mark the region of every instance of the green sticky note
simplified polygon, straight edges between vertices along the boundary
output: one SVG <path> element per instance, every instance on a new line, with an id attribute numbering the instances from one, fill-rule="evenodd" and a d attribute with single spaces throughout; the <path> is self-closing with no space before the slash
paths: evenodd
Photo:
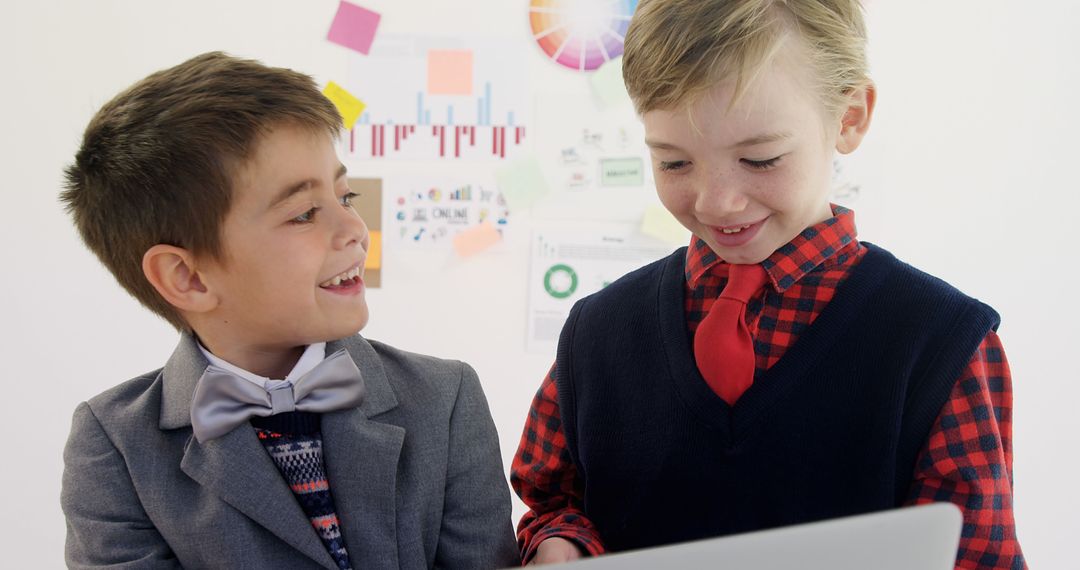
<path id="1" fill-rule="evenodd" d="M 644 161 L 638 157 L 600 160 L 601 174 L 601 186 L 641 186 L 644 182 Z"/>
<path id="2" fill-rule="evenodd" d="M 517 160 L 496 171 L 496 183 L 508 206 L 512 212 L 528 209 L 549 193 L 549 188 L 539 163 L 535 157 L 531 157 Z"/>
<path id="3" fill-rule="evenodd" d="M 622 76 L 622 56 L 607 62 L 593 72 L 590 76 L 590 85 L 597 101 L 603 108 L 613 107 L 630 102 Z"/>
<path id="4" fill-rule="evenodd" d="M 650 236 L 672 245 L 680 246 L 689 243 L 690 233 L 686 228 L 679 223 L 669 211 L 660 206 L 651 206 L 645 210 L 640 230 L 644 234 Z"/>

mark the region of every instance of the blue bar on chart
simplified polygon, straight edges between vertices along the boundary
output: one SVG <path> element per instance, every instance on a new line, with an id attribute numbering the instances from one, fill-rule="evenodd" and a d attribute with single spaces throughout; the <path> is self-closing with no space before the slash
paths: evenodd
<path id="1" fill-rule="evenodd" d="M 482 125 L 490 125 L 491 123 L 491 82 L 485 82 L 484 111 Z"/>
<path id="2" fill-rule="evenodd" d="M 457 188 L 449 193 L 448 199 L 452 201 L 471 201 L 472 199 L 471 185 L 467 185 L 462 187 Z"/>

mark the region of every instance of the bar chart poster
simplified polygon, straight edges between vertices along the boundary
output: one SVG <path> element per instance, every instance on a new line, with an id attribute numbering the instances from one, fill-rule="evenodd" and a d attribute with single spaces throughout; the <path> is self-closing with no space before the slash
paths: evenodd
<path id="1" fill-rule="evenodd" d="M 638 1 L 634 0 L 530 0 L 529 21 L 534 40 L 548 57 L 559 65 L 578 71 L 594 71 L 606 62 L 622 55 L 625 34 Z"/>
<path id="2" fill-rule="evenodd" d="M 366 104 L 365 110 L 352 129 L 344 134 L 342 154 L 349 159 L 462 160 L 507 160 L 528 152 L 531 142 L 531 98 L 527 72 L 520 63 L 527 58 L 527 47 L 511 40 L 440 38 L 381 35 L 368 56 L 350 57 L 346 88 Z"/>

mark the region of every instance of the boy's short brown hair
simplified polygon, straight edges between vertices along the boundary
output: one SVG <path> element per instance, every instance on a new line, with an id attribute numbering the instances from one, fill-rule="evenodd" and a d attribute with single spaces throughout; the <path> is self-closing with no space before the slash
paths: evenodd
<path id="1" fill-rule="evenodd" d="M 61 198 L 86 244 L 134 298 L 179 329 L 188 329 L 178 312 L 159 295 L 142 273 L 142 260 L 146 250 L 159 243 L 185 248 L 195 254 L 222 258 L 221 227 L 231 203 L 232 190 L 239 168 L 249 159 L 263 134 L 286 122 L 337 136 L 343 123 L 334 105 L 322 95 L 311 77 L 289 69 L 269 67 L 257 62 L 212 51 L 146 77 L 105 104 L 90 121 L 74 163 L 66 169 L 66 183 Z"/>
<path id="2" fill-rule="evenodd" d="M 834 115 L 845 107 L 845 96 L 853 90 L 869 84 L 865 51 L 865 26 L 859 0 L 641 0 L 626 33 L 623 60 L 624 82 L 637 111 L 642 114 L 655 109 L 675 109 L 694 102 L 699 96 L 722 81 L 733 79 L 735 83 L 734 103 L 759 71 L 768 64 L 789 31 L 802 40 L 824 108 Z"/>

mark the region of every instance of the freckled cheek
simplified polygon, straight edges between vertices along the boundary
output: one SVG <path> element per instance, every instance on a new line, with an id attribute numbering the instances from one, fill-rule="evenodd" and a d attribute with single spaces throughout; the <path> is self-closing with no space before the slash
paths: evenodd
<path id="1" fill-rule="evenodd" d="M 665 208 L 678 218 L 692 216 L 695 209 L 696 197 L 692 184 L 684 177 L 678 180 L 667 180 L 657 179 L 657 187 L 658 195 Z"/>
<path id="2" fill-rule="evenodd" d="M 793 170 L 772 172 L 769 176 L 760 178 L 753 184 L 751 192 L 755 199 L 773 208 L 782 209 L 804 200 L 810 181 L 802 178 Z"/>

